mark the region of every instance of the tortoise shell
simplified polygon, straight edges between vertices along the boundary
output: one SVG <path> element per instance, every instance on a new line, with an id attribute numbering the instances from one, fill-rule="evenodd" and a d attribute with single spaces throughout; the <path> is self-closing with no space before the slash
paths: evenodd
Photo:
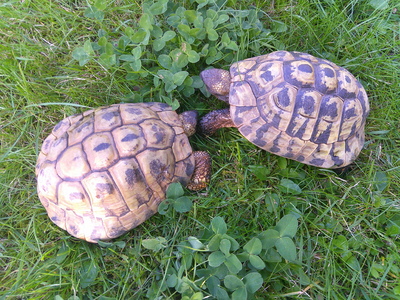
<path id="1" fill-rule="evenodd" d="M 259 147 L 275 154 L 304 163 L 325 168 L 336 168 L 343 167 L 353 162 L 363 147 L 365 137 L 364 128 L 369 109 L 369 104 L 366 92 L 358 80 L 347 70 L 331 62 L 305 53 L 282 51 L 278 51 L 269 54 L 240 61 L 232 65 L 230 69 L 231 82 L 229 96 L 230 112 L 233 123 L 246 138 Z"/>
<path id="2" fill-rule="evenodd" d="M 196 160 L 179 116 L 170 106 L 160 103 L 141 103 L 139 104 L 118 104 L 87 111 L 82 114 L 67 117 L 56 125 L 51 133 L 44 141 L 38 159 L 36 169 L 38 195 L 51 220 L 60 227 L 66 230 L 72 235 L 90 242 L 115 238 L 145 221 L 157 211 L 158 204 L 165 199 L 165 193 L 169 183 L 180 181 L 183 185 L 187 185 L 194 171 Z"/>

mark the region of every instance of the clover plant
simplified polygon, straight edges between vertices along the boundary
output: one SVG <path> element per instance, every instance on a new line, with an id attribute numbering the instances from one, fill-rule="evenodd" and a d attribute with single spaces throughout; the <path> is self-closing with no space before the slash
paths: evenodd
<path id="1" fill-rule="evenodd" d="M 260 289 L 276 264 L 292 264 L 295 271 L 306 281 L 308 278 L 297 262 L 296 246 L 293 240 L 298 228 L 297 217 L 290 213 L 279 220 L 275 227 L 256 234 L 246 242 L 239 241 L 229 232 L 227 223 L 220 217 L 214 217 L 209 226 L 201 236 L 190 236 L 184 241 L 179 241 L 174 244 L 169 243 L 164 237 L 147 238 L 142 241 L 142 246 L 154 252 L 159 260 L 160 267 L 159 272 L 147 293 L 148 299 L 155 299 L 163 293 L 180 294 L 182 299 L 228 299 L 252 299 L 253 295 Z M 168 198 L 167 211 L 176 209 L 180 210 L 180 206 L 175 205 L 177 200 L 183 197 L 183 189 L 181 193 L 178 184 L 168 189 L 167 198 Z M 160 210 L 165 212 L 165 207 Z"/>
<path id="2" fill-rule="evenodd" d="M 139 91 L 134 94 L 134 100 L 139 101 L 151 92 L 156 101 L 166 102 L 176 109 L 179 105 L 175 93 L 188 97 L 194 93 L 196 88 L 202 88 L 203 85 L 198 75 L 199 71 L 210 65 L 228 65 L 239 59 L 248 52 L 258 54 L 265 48 L 283 47 L 274 38 L 271 33 L 285 31 L 285 25 L 271 19 L 261 21 L 267 15 L 258 9 L 250 7 L 243 10 L 237 10 L 226 6 L 226 1 L 202 0 L 191 1 L 184 4 L 166 0 L 144 1 L 142 5 L 143 13 L 138 19 L 122 20 L 120 28 L 113 30 L 101 27 L 97 33 L 97 37 L 93 40 L 89 39 L 73 51 L 72 56 L 82 66 L 94 61 L 107 70 L 118 69 L 124 71 L 127 82 L 141 85 Z M 85 16 L 101 23 L 107 12 L 106 0 L 97 0 L 94 4 L 88 7 L 85 12 Z M 265 23 L 270 24 L 270 29 L 265 28 Z"/>

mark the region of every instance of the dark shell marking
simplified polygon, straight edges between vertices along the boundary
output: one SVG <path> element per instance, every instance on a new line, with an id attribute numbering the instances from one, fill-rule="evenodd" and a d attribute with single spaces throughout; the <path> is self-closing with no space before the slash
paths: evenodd
<path id="1" fill-rule="evenodd" d="M 231 77 L 231 87 L 229 97 L 232 120 L 242 134 L 253 143 L 261 148 L 276 154 L 308 164 L 326 168 L 336 168 L 348 165 L 357 157 L 364 144 L 364 130 L 365 122 L 369 112 L 369 104 L 367 95 L 363 87 L 351 73 L 331 62 L 298 52 L 277 51 L 270 54 L 248 59 L 233 64 L 230 69 Z"/>
<path id="2" fill-rule="evenodd" d="M 187 137 L 183 130 L 180 118 L 169 106 L 161 103 L 141 103 L 139 104 L 121 104 L 100 108 L 69 117 L 57 124 L 52 133 L 43 144 L 36 168 L 38 195 L 53 222 L 76 237 L 92 242 L 96 242 L 101 239 L 107 240 L 118 236 L 142 223 L 157 211 L 157 206 L 165 197 L 166 188 L 171 182 L 179 181 L 187 185 L 194 171 L 195 159 Z"/>

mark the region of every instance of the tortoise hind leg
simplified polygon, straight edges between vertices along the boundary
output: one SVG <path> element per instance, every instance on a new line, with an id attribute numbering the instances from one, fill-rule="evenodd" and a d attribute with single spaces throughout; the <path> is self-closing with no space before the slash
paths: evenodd
<path id="1" fill-rule="evenodd" d="M 211 177 L 211 157 L 207 152 L 203 151 L 194 151 L 193 153 L 195 160 L 195 168 L 190 181 L 186 187 L 191 190 L 195 191 L 200 190 L 206 188 L 210 181 Z"/>
<path id="2" fill-rule="evenodd" d="M 236 127 L 231 118 L 229 107 L 225 109 L 215 110 L 210 112 L 201 118 L 199 126 L 200 126 L 200 132 L 206 135 L 211 135 L 218 129 L 224 127 Z"/>

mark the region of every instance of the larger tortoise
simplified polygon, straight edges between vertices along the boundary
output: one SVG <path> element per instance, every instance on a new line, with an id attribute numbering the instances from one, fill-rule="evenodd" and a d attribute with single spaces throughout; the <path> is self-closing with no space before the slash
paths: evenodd
<path id="1" fill-rule="evenodd" d="M 205 152 L 193 152 L 187 136 L 193 134 L 197 119 L 197 111 L 188 111 L 179 115 L 166 104 L 158 103 L 138 103 L 136 104 L 117 104 L 87 111 L 82 114 L 67 117 L 56 125 L 50 135 L 45 139 L 38 157 L 36 169 L 38 195 L 52 221 L 75 237 L 95 243 L 99 240 L 107 240 L 115 238 L 144 222 L 157 211 L 158 204 L 165 199 L 166 190 L 170 183 L 179 182 L 193 190 L 199 190 L 206 186 L 210 178 L 210 156 Z"/>
<path id="2" fill-rule="evenodd" d="M 353 162 L 363 147 L 365 137 L 364 128 L 369 109 L 368 98 L 364 88 L 350 72 L 329 61 L 301 52 L 276 51 L 269 54 L 247 59 L 234 63 L 229 71 L 217 69 L 207 69 L 200 74 L 208 90 L 218 98 L 230 104 L 230 108 L 210 112 L 200 120 L 202 131 L 207 134 L 211 134 L 220 127 L 237 127 L 243 136 L 259 147 L 275 154 L 307 164 L 325 168 L 341 168 Z"/>

